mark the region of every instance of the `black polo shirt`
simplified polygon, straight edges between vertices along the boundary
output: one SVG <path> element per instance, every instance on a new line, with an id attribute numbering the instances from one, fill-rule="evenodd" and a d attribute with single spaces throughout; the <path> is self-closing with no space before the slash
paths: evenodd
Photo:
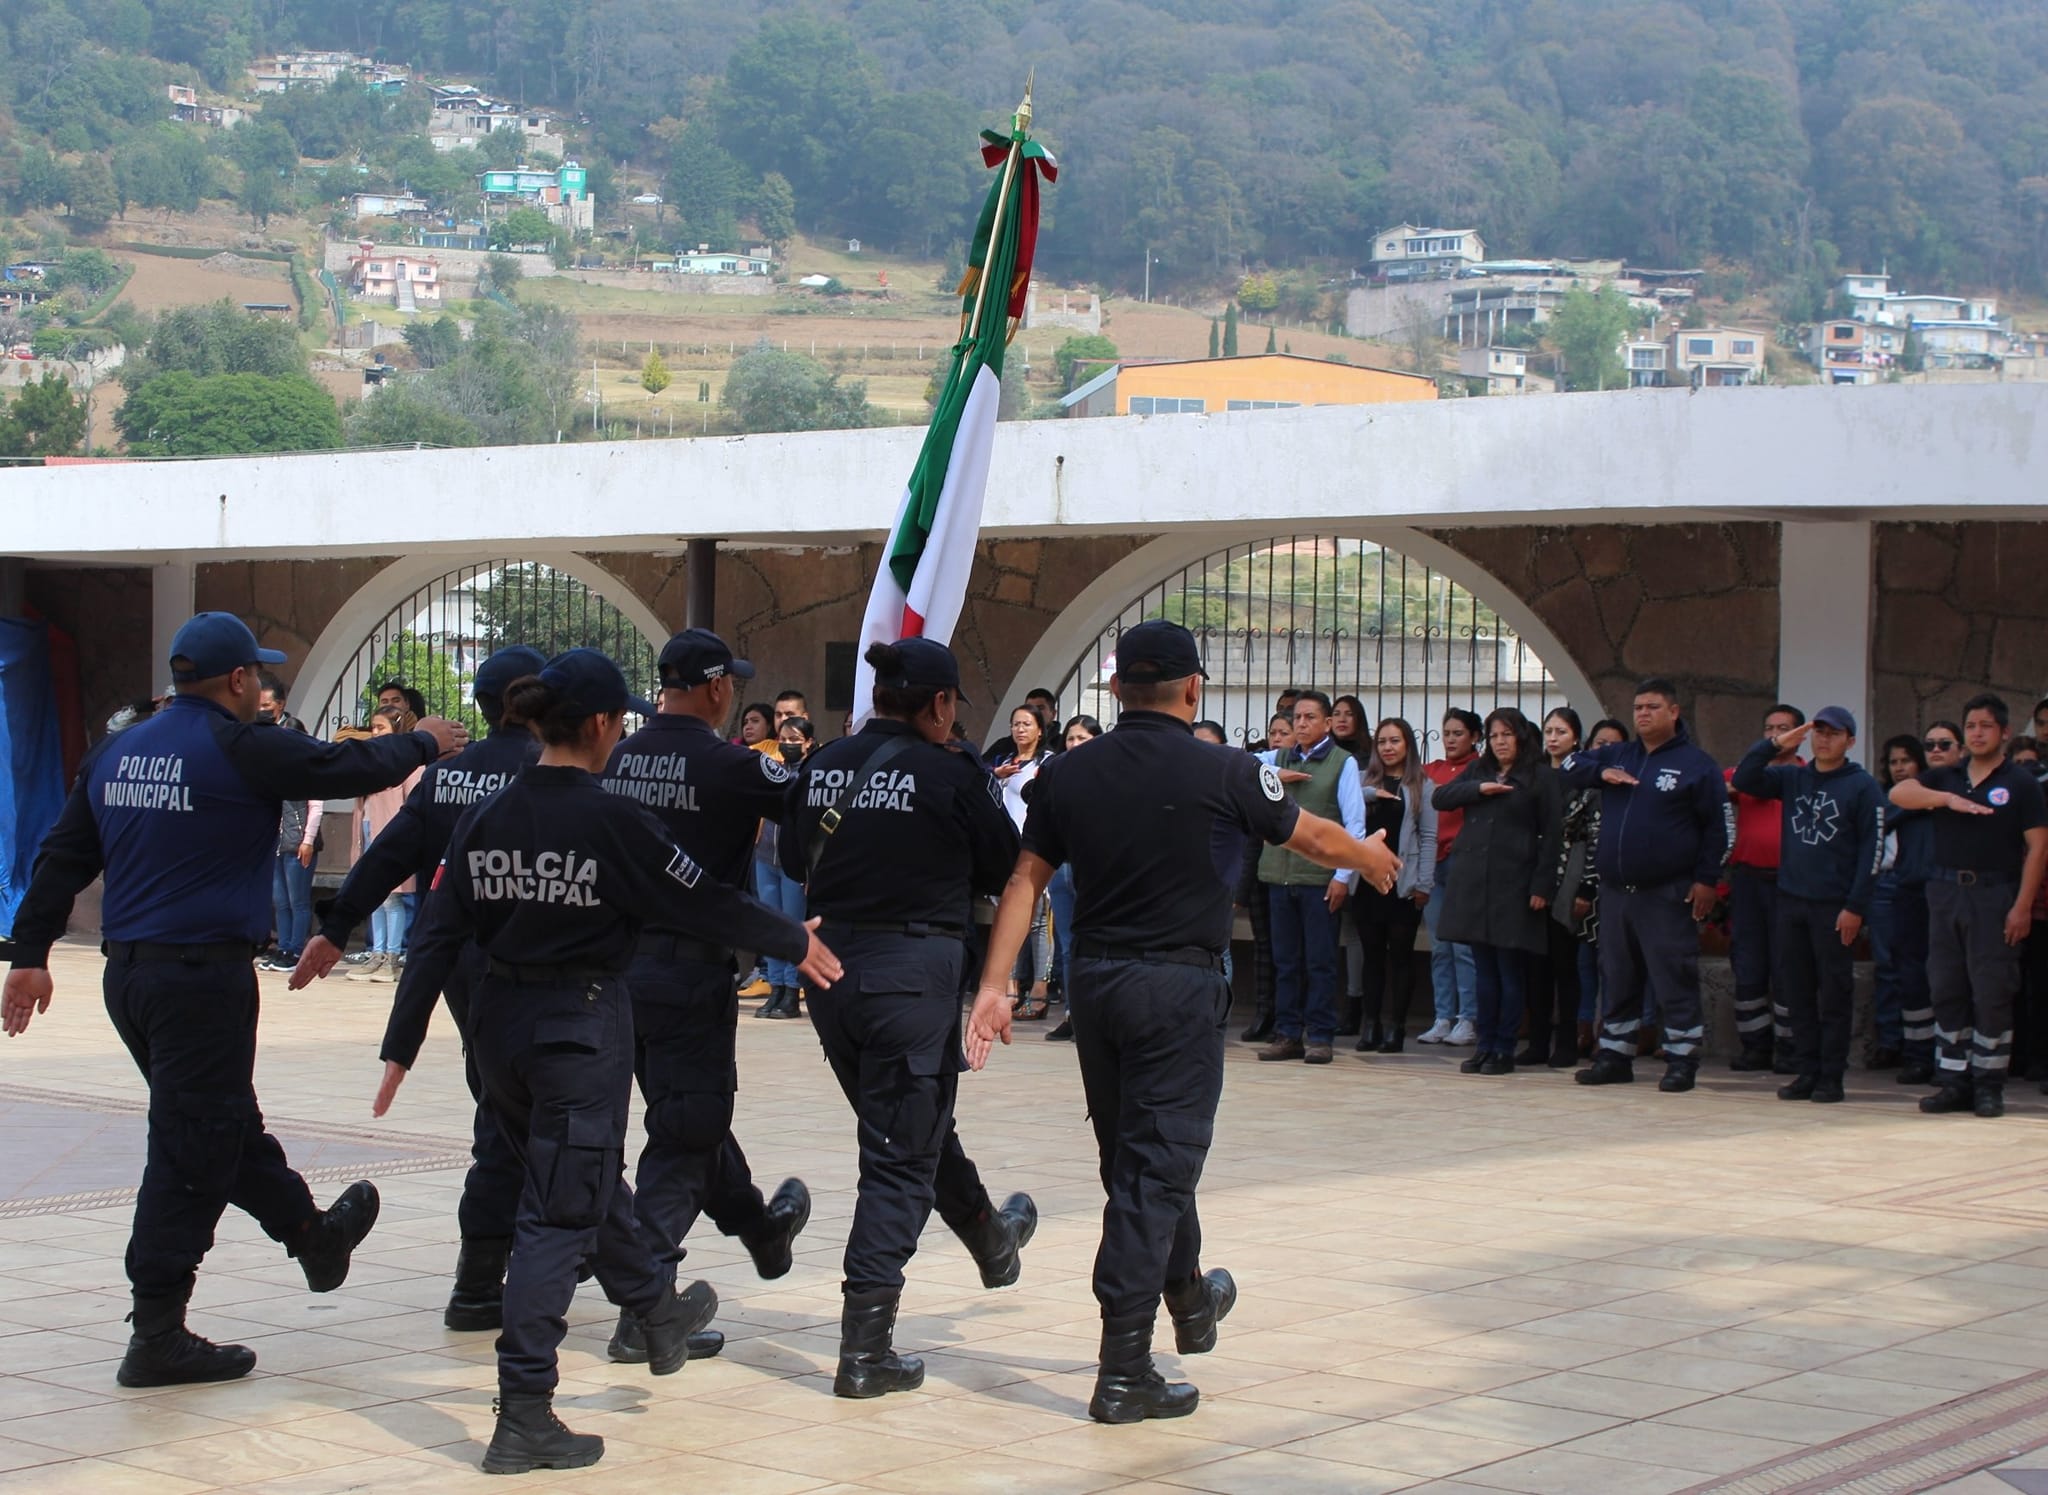
<path id="1" fill-rule="evenodd" d="M 1963 765 L 1926 771 L 1918 781 L 1932 791 L 1960 794 L 1993 810 L 1988 816 L 1939 811 L 1933 818 L 1933 861 L 1936 868 L 2020 876 L 2026 857 L 2025 831 L 2048 825 L 2048 804 L 2041 787 L 2029 771 L 2007 760 L 1973 787 L 1969 780 L 1967 760 Z"/>
<path id="2" fill-rule="evenodd" d="M 1162 712 L 1126 711 L 1113 731 L 1049 760 L 1030 788 L 1022 846 L 1055 866 L 1069 864 L 1077 898 L 1072 930 L 1077 938 L 1146 951 L 1194 946 L 1220 953 L 1228 943 L 1233 895 L 1250 833 L 1277 845 L 1293 836 L 1300 812 L 1275 773 L 1246 752 L 1198 741 L 1188 724 Z"/>

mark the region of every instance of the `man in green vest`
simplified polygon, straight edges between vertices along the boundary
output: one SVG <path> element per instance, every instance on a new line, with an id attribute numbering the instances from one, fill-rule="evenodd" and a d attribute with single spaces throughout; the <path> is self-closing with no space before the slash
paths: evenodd
<path id="1" fill-rule="evenodd" d="M 1330 870 L 1282 847 L 1269 845 L 1260 856 L 1258 875 L 1271 909 L 1271 939 L 1276 972 L 1274 1039 L 1256 1055 L 1262 1061 L 1302 1060 L 1311 1064 L 1329 1064 L 1333 1056 L 1339 947 L 1338 920 L 1356 874 Z M 1294 745 L 1269 756 L 1289 793 L 1302 810 L 1341 823 L 1353 838 L 1363 839 L 1366 812 L 1355 760 L 1330 735 L 1332 701 L 1320 691 L 1308 691 L 1296 699 Z"/>

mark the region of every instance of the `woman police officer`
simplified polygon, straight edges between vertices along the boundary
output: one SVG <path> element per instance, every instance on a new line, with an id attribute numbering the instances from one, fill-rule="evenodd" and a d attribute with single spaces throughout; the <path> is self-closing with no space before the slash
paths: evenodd
<path id="1" fill-rule="evenodd" d="M 529 725 L 544 743 L 540 761 L 457 823 L 395 999 L 395 1015 L 432 1007 L 406 1001 L 415 982 L 436 990 L 471 937 L 488 955 L 488 971 L 473 997 L 468 1032 L 492 1116 L 524 1160 L 525 1176 L 504 1296 L 496 1428 L 482 1467 L 495 1474 L 587 1466 L 603 1456 L 602 1438 L 572 1433 L 555 1418 L 551 1405 L 566 1314 L 586 1257 L 609 1299 L 639 1315 L 653 1374 L 673 1374 L 687 1359 L 686 1338 L 715 1312 L 716 1296 L 702 1281 L 676 1292 L 673 1261 L 659 1261 L 636 1231 L 631 1191 L 622 1176 L 634 1049 L 629 996 L 620 978 L 647 923 L 740 942 L 801 964 L 806 979 L 821 990 L 841 973 L 832 954 L 801 926 L 701 872 L 647 810 L 599 785 L 631 698 L 619 667 L 597 651 L 575 648 L 505 691 L 506 717 Z M 406 1072 L 391 1062 L 375 1102 L 381 1116 Z"/>

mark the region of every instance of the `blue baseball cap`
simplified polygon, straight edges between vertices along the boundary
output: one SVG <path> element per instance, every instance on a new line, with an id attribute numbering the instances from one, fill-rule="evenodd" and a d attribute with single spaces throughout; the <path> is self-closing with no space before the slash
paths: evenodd
<path id="1" fill-rule="evenodd" d="M 655 706 L 630 692 L 624 674 L 616 663 L 598 650 L 578 647 L 556 656 L 537 672 L 538 678 L 559 696 L 570 716 L 588 716 L 603 713 L 632 711 L 646 717 L 656 714 Z"/>
<path id="2" fill-rule="evenodd" d="M 1124 630 L 1117 640 L 1115 649 L 1116 673 L 1126 681 L 1139 684 L 1159 683 L 1198 675 L 1208 679 L 1197 643 L 1191 632 L 1183 626 L 1166 619 L 1148 619 Z"/>
<path id="3" fill-rule="evenodd" d="M 1814 725 L 1825 725 L 1843 732 L 1852 738 L 1856 736 L 1856 722 L 1854 716 L 1846 708 L 1839 706 L 1825 706 L 1815 713 L 1813 719 Z"/>
<path id="4" fill-rule="evenodd" d="M 726 676 L 741 680 L 752 680 L 756 672 L 751 662 L 736 658 L 728 644 L 713 631 L 703 628 L 690 628 L 673 636 L 663 648 L 658 660 L 659 678 L 664 686 L 688 690 Z"/>
<path id="5" fill-rule="evenodd" d="M 539 650 L 522 644 L 499 649 L 486 658 L 477 669 L 472 684 L 472 693 L 478 696 L 501 697 L 512 681 L 539 674 L 546 666 L 547 660 Z"/>
<path id="6" fill-rule="evenodd" d="M 876 685 L 892 689 L 949 689 L 962 704 L 972 704 L 961 689 L 957 658 L 945 644 L 919 635 L 894 641 L 889 647 L 898 652 L 899 668 L 888 676 L 877 671 Z"/>
<path id="7" fill-rule="evenodd" d="M 170 657 L 173 682 L 190 683 L 226 675 L 234 670 L 254 664 L 278 665 L 287 662 L 285 653 L 260 647 L 251 629 L 240 618 L 225 612 L 204 612 L 193 617 L 179 629 L 172 642 Z"/>

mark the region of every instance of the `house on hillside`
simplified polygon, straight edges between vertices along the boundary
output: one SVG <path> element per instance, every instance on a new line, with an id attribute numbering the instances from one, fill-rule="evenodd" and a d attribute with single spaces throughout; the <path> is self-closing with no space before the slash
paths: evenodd
<path id="1" fill-rule="evenodd" d="M 1371 273 L 1375 278 L 1391 281 L 1447 278 L 1486 259 L 1483 238 L 1473 229 L 1446 229 L 1422 227 L 1404 223 L 1374 236 L 1371 255 Z"/>
<path id="2" fill-rule="evenodd" d="M 426 200 L 415 196 L 409 190 L 398 193 L 362 192 L 351 194 L 349 199 L 352 215 L 357 218 L 374 218 L 416 219 L 425 218 L 430 212 L 430 206 Z"/>
<path id="3" fill-rule="evenodd" d="M 1438 392 L 1434 378 L 1279 353 L 1196 360 L 1115 363 L 1061 399 L 1068 416 L 1182 414 L 1435 400 Z"/>
<path id="4" fill-rule="evenodd" d="M 1802 350 L 1831 384 L 1873 383 L 1904 357 L 1906 337 L 1917 336 L 1928 369 L 1989 371 L 1998 369 L 2015 348 L 2012 318 L 2000 314 L 1995 296 L 1952 296 L 1892 291 L 1888 274 L 1850 273 L 1837 282 L 1837 297 L 1851 308 L 1851 317 L 1820 322 L 1802 330 Z"/>
<path id="5" fill-rule="evenodd" d="M 1670 347 L 1666 341 L 1650 338 L 1633 338 L 1624 341 L 1620 350 L 1630 388 L 1662 388 L 1670 384 Z"/>
<path id="6" fill-rule="evenodd" d="M 253 90 L 259 93 L 274 93 L 301 86 L 324 86 L 368 63 L 368 59 L 341 52 L 299 52 L 280 54 L 267 62 L 259 63 L 248 70 Z"/>
<path id="7" fill-rule="evenodd" d="M 1459 353 L 1459 372 L 1469 380 L 1485 379 L 1485 392 L 1490 395 L 1527 393 L 1527 354 L 1525 350 L 1507 347 L 1462 348 Z"/>
<path id="8" fill-rule="evenodd" d="M 1830 320 L 1810 325 L 1802 329 L 1801 352 L 1821 373 L 1822 382 L 1832 385 L 1864 385 L 1882 381 L 1896 365 L 1904 350 L 1904 331 L 1851 318 Z"/>
<path id="9" fill-rule="evenodd" d="M 677 249 L 671 267 L 677 273 L 756 276 L 765 276 L 771 273 L 772 263 L 767 256 L 734 252 L 711 252 L 708 245 L 700 244 L 693 250 Z"/>
<path id="10" fill-rule="evenodd" d="M 561 159 L 566 153 L 566 139 L 554 130 L 554 119 L 544 112 L 524 109 L 492 98 L 471 85 L 431 85 L 432 108 L 428 125 L 429 144 L 443 152 L 479 146 L 488 136 L 513 130 L 523 136 L 528 149 Z"/>
<path id="11" fill-rule="evenodd" d="M 547 215 L 551 223 L 572 233 L 594 228 L 594 202 L 589 193 L 586 172 L 575 160 L 567 160 L 556 170 L 504 169 L 481 172 L 478 178 L 489 211 L 503 212 L 522 205 L 537 207 Z"/>
<path id="12" fill-rule="evenodd" d="M 402 310 L 433 310 L 441 305 L 440 265 L 433 255 L 415 255 L 402 250 L 380 249 L 368 240 L 361 241 L 346 270 L 346 284 L 358 300 L 388 302 Z"/>
<path id="13" fill-rule="evenodd" d="M 1764 382 L 1766 336 L 1745 329 L 1706 327 L 1677 329 L 1670 337 L 1670 382 L 1696 388 L 1741 386 Z"/>
<path id="14" fill-rule="evenodd" d="M 209 104 L 201 101 L 192 87 L 172 84 L 166 86 L 171 120 L 217 127 L 227 127 L 239 123 L 246 115 L 239 107 Z"/>

